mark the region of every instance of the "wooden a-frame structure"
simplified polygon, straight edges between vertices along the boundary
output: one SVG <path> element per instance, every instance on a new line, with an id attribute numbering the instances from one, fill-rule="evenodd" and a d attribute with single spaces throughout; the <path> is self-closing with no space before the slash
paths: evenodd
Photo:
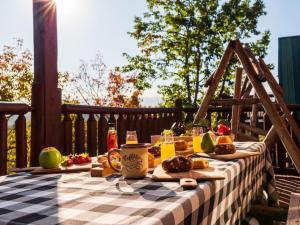
<path id="1" fill-rule="evenodd" d="M 194 123 L 198 123 L 200 119 L 205 118 L 208 107 L 212 101 L 214 94 L 223 75 L 233 55 L 236 54 L 243 68 L 237 68 L 235 82 L 234 98 L 228 101 L 228 105 L 232 105 L 232 115 L 231 128 L 233 133 L 237 136 L 242 136 L 246 134 L 239 132 L 239 127 L 248 126 L 249 130 L 260 130 L 256 126 L 257 114 L 258 108 L 257 103 L 261 103 L 271 122 L 272 126 L 265 138 L 264 141 L 267 147 L 272 145 L 276 140 L 278 135 L 292 160 L 298 172 L 300 173 L 300 151 L 298 146 L 289 133 L 287 126 L 289 125 L 293 132 L 298 143 L 300 143 L 300 130 L 295 120 L 291 114 L 283 98 L 283 91 L 282 89 L 275 79 L 262 58 L 257 59 L 249 47 L 243 44 L 238 40 L 232 40 L 228 45 L 217 69 L 211 76 L 206 83 L 208 89 L 201 105 L 194 119 Z M 242 109 L 243 105 L 252 105 L 252 122 L 255 122 L 254 126 L 250 126 L 239 122 L 239 116 Z M 276 104 L 272 102 L 262 82 L 268 81 L 267 82 L 271 89 L 276 100 Z M 253 87 L 254 91 L 255 91 L 254 98 L 248 98 Z M 246 75 L 242 86 L 242 78 L 243 70 L 245 71 Z M 226 100 L 221 104 L 226 104 Z"/>

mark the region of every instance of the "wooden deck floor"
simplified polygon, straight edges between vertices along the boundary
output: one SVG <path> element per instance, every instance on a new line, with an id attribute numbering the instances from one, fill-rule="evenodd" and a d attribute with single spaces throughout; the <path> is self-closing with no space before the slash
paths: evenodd
<path id="1" fill-rule="evenodd" d="M 283 206 L 288 207 L 290 200 L 290 196 L 292 192 L 300 193 L 300 176 L 281 175 L 276 175 L 276 185 L 279 196 L 279 202 L 281 206 Z"/>

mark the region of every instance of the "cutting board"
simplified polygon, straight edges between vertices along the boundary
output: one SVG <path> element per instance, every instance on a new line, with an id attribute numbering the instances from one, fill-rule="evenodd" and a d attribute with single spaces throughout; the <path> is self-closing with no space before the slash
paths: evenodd
<path id="1" fill-rule="evenodd" d="M 217 180 L 224 179 L 225 177 L 222 172 L 218 171 L 213 167 L 210 167 L 206 169 L 192 170 L 191 170 L 187 172 L 169 173 L 163 170 L 163 169 L 160 163 L 154 170 L 154 171 L 152 175 L 152 179 L 156 181 L 178 181 L 185 178 L 189 178 L 194 179 L 198 181 L 203 180 Z"/>
<path id="2" fill-rule="evenodd" d="M 45 174 L 62 173 L 68 173 L 77 172 L 90 171 L 92 164 L 90 163 L 86 163 L 88 164 L 77 165 L 73 165 L 69 167 L 62 167 L 51 169 L 45 169 L 41 167 L 37 167 L 31 171 L 31 174 Z"/>
<path id="3" fill-rule="evenodd" d="M 253 151 L 239 150 L 235 150 L 237 151 L 233 154 L 230 154 L 218 155 L 214 153 L 198 153 L 196 154 L 202 157 L 215 159 L 222 160 L 226 160 L 224 161 L 230 160 L 243 158 L 258 155 L 262 153 L 259 151 Z"/>

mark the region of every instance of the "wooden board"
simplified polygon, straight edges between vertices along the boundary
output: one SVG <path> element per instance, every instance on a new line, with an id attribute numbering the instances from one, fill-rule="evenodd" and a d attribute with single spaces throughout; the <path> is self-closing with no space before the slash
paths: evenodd
<path id="1" fill-rule="evenodd" d="M 17 173 L 22 172 L 30 172 L 34 170 L 34 169 L 41 168 L 39 167 L 25 167 L 23 168 L 14 168 L 10 171 L 13 172 Z"/>
<path id="2" fill-rule="evenodd" d="M 197 181 L 202 180 L 217 180 L 224 179 L 225 177 L 222 172 L 218 171 L 214 168 L 210 167 L 206 169 L 197 170 L 193 170 L 186 172 L 172 173 L 168 173 L 164 171 L 161 165 L 158 165 L 154 170 L 154 171 L 152 175 L 152 179 L 156 181 L 178 181 L 183 178 L 189 178 L 197 180 Z"/>
<path id="3" fill-rule="evenodd" d="M 68 173 L 77 172 L 90 171 L 92 164 L 90 163 L 86 164 L 80 165 L 73 165 L 69 167 L 62 167 L 51 169 L 45 169 L 41 167 L 38 167 L 31 171 L 31 174 L 45 174 L 62 173 Z"/>
<path id="4" fill-rule="evenodd" d="M 300 225 L 300 193 L 292 193 L 290 200 L 289 209 L 288 214 L 287 225 Z"/>
<path id="5" fill-rule="evenodd" d="M 239 150 L 235 150 L 237 151 L 233 154 L 216 155 L 215 153 L 198 153 L 196 154 L 202 157 L 215 159 L 222 160 L 226 160 L 224 161 L 230 160 L 243 158 L 258 155 L 262 153 L 259 151 L 253 151 Z"/>

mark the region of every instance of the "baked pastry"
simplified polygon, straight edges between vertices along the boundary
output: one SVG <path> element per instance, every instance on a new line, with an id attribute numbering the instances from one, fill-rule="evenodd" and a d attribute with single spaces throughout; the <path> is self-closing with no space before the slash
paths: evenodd
<path id="1" fill-rule="evenodd" d="M 154 159 L 153 153 L 152 155 L 149 151 L 148 153 L 148 168 L 153 168 L 154 167 L 154 163 L 155 157 Z"/>
<path id="2" fill-rule="evenodd" d="M 100 155 L 97 157 L 97 161 L 102 164 L 103 162 L 103 161 L 107 160 L 107 155 Z"/>
<path id="3" fill-rule="evenodd" d="M 232 144 L 232 139 L 230 135 L 220 135 L 222 136 L 218 136 L 216 140 L 216 143 L 219 144 Z"/>
<path id="4" fill-rule="evenodd" d="M 192 160 L 184 156 L 175 156 L 167 159 L 162 162 L 162 168 L 167 172 L 183 172 L 188 171 L 192 169 Z"/>
<path id="5" fill-rule="evenodd" d="M 232 144 L 219 144 L 215 146 L 215 154 L 221 155 L 222 154 L 232 154 L 236 152 L 236 149 L 234 145 Z"/>
<path id="6" fill-rule="evenodd" d="M 192 158 L 193 169 L 204 169 L 209 167 L 209 163 L 208 160 L 207 160 L 203 158 Z"/>
<path id="7" fill-rule="evenodd" d="M 182 140 L 177 140 L 179 141 L 175 141 L 175 150 L 178 151 L 187 149 L 188 145 L 186 141 Z"/>

